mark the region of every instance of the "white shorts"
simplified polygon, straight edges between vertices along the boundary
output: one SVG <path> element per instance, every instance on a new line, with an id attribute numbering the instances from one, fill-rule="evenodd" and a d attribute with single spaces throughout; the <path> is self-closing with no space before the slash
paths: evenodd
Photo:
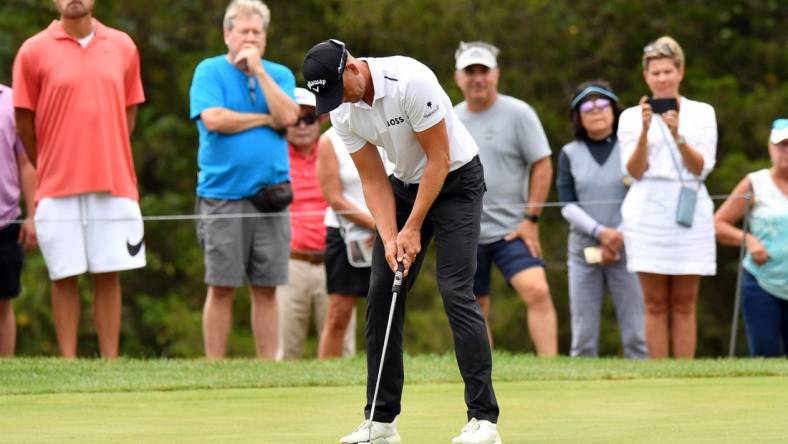
<path id="1" fill-rule="evenodd" d="M 38 241 L 48 269 L 51 281 L 86 273 L 102 273 L 141 268 L 145 266 L 144 226 L 138 203 L 131 199 L 103 193 L 90 193 L 71 196 L 41 199 L 38 203 L 35 218 Z"/>

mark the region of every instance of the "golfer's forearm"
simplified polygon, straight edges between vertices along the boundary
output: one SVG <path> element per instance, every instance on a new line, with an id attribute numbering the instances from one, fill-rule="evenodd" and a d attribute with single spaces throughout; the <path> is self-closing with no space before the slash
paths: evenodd
<path id="1" fill-rule="evenodd" d="M 384 241 L 396 238 L 398 231 L 396 221 L 396 214 L 394 198 L 390 183 L 386 180 L 376 180 L 362 185 L 366 202 L 374 220 L 375 225 L 379 234 Z"/>
<path id="2" fill-rule="evenodd" d="M 449 162 L 447 157 L 445 161 L 433 160 L 428 160 L 427 164 L 424 171 L 413 207 L 406 223 L 407 226 L 416 230 L 420 230 L 428 212 L 441 190 L 449 171 Z"/>

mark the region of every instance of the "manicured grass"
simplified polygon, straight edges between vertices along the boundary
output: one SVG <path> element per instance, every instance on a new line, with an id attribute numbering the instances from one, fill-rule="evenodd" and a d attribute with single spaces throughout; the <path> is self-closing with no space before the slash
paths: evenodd
<path id="1" fill-rule="evenodd" d="M 275 444 L 332 443 L 360 423 L 363 391 L 361 386 L 327 387 L 308 387 L 125 392 L 0 395 L 0 440 L 4 443 L 140 443 L 266 443 Z M 598 380 L 545 380 L 495 383 L 502 414 L 498 425 L 505 443 L 758 443 L 784 442 L 786 436 L 785 413 L 788 409 L 788 377 L 767 377 Z M 405 444 L 448 443 L 465 422 L 461 383 L 409 384 L 404 391 L 403 412 L 397 422 Z"/>
<path id="2" fill-rule="evenodd" d="M 231 360 L 220 362 L 210 362 L 202 360 L 141 360 L 123 359 L 113 362 L 98 360 L 67 361 L 51 358 L 19 358 L 0 361 L 0 395 L 20 394 L 159 391 L 213 389 L 324 386 L 363 386 L 365 379 L 365 361 L 363 356 L 345 360 L 268 363 L 251 360 Z M 554 380 L 618 380 L 652 378 L 693 378 L 759 376 L 788 376 L 788 361 L 755 359 L 676 361 L 626 361 L 618 359 L 573 359 L 564 357 L 553 359 L 538 359 L 532 356 L 494 353 L 494 381 L 499 382 Z M 453 355 L 411 357 L 406 359 L 406 379 L 408 385 L 461 382 Z"/>

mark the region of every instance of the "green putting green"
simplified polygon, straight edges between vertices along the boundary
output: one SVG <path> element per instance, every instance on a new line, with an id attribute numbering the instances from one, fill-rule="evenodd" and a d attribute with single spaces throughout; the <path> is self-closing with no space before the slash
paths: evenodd
<path id="1" fill-rule="evenodd" d="M 56 442 L 61 443 L 165 443 L 180 442 L 287 443 L 333 443 L 360 423 L 364 388 L 355 386 L 338 386 L 179 390 L 165 391 L 23 394 L 0 396 L 0 441 L 4 443 Z M 785 420 L 788 409 L 788 376 L 761 377 L 559 380 L 497 382 L 495 387 L 502 410 L 499 426 L 504 443 L 717 443 L 784 442 L 788 437 Z M 405 444 L 449 443 L 465 422 L 462 385 L 457 383 L 414 383 L 405 386 L 402 414 L 397 422 Z"/>

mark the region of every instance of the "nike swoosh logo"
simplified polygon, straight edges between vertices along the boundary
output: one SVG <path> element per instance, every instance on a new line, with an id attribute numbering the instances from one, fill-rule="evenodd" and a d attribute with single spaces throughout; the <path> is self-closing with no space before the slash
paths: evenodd
<path id="1" fill-rule="evenodd" d="M 131 244 L 127 239 L 127 248 L 128 252 L 132 257 L 137 255 L 141 249 L 144 243 L 144 237 L 136 244 Z"/>

